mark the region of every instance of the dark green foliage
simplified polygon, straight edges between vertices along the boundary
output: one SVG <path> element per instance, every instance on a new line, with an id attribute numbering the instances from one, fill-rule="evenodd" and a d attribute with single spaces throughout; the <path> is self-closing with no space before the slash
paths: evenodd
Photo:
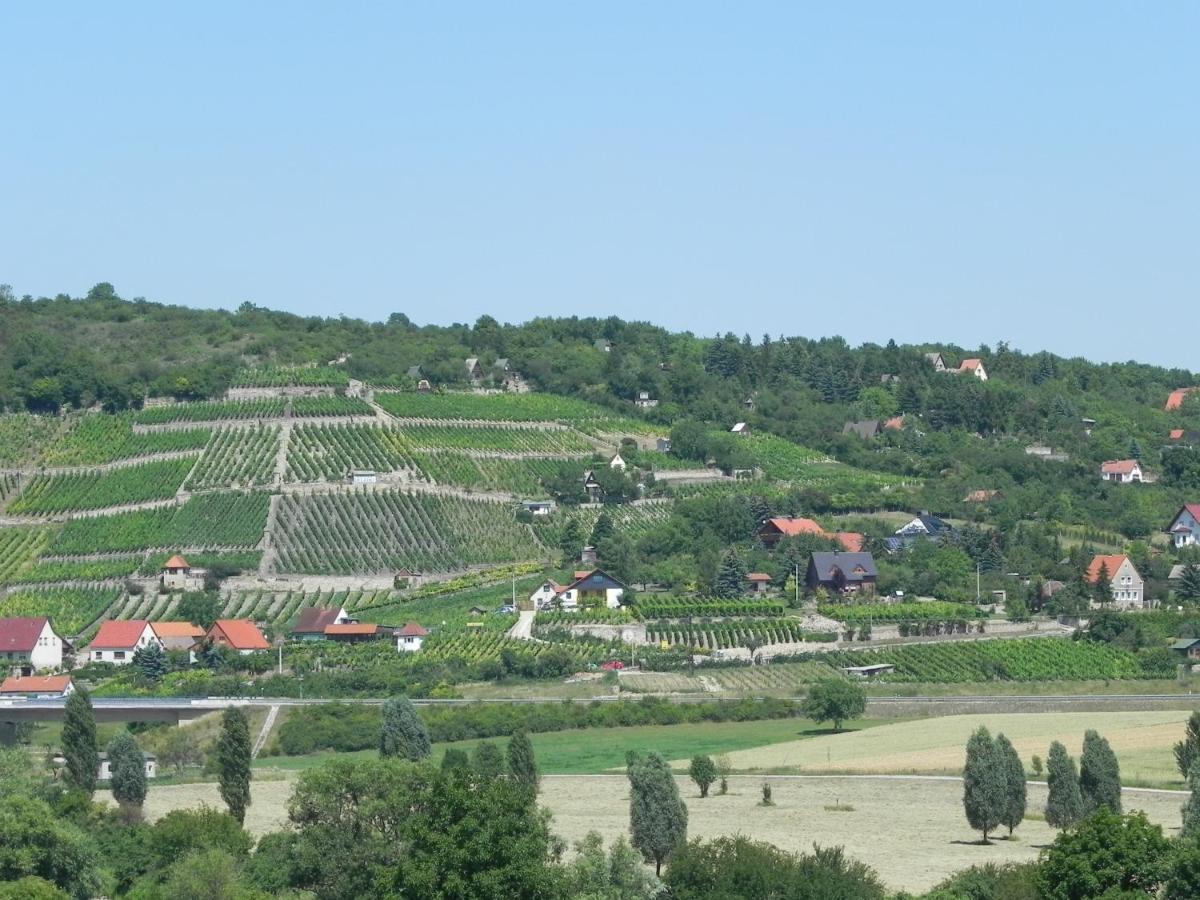
<path id="1" fill-rule="evenodd" d="M 1045 814 L 1047 824 L 1054 828 L 1068 828 L 1083 816 L 1083 805 L 1075 763 L 1061 743 L 1056 741 L 1050 745 L 1047 761 L 1047 778 L 1048 796 Z"/>
<path id="2" fill-rule="evenodd" d="M 1027 788 L 1024 766 L 1014 747 L 1004 734 L 998 734 L 995 741 L 996 751 L 1005 772 L 1006 798 L 1000 824 L 1006 826 L 1010 835 L 1023 820 L 1026 812 L 1027 800 Z"/>
<path id="3" fill-rule="evenodd" d="M 1098 812 L 1078 823 L 1076 827 L 1061 833 L 1044 853 L 1043 862 L 1038 874 L 1039 889 L 1044 900 L 1090 900 L 1104 896 L 1120 896 L 1121 891 L 1153 896 L 1169 875 L 1171 864 L 1171 845 L 1159 826 L 1150 823 L 1140 811 L 1123 817 L 1103 807 Z"/>
<path id="4" fill-rule="evenodd" d="M 998 865 L 991 863 L 972 867 L 956 873 L 924 896 L 921 900 L 1038 900 L 1037 878 L 1038 866 L 1035 862 Z"/>
<path id="5" fill-rule="evenodd" d="M 190 622 L 202 628 L 209 629 L 220 615 L 221 606 L 219 596 L 215 593 L 185 593 L 176 609 L 175 615 L 181 620 Z"/>
<path id="6" fill-rule="evenodd" d="M 964 808 L 967 819 L 972 828 L 981 832 L 984 844 L 988 842 L 988 833 L 1004 822 L 1009 800 L 1007 781 L 1007 763 L 986 728 L 981 727 L 969 739 L 966 746 L 966 762 L 963 775 L 964 795 Z"/>
<path id="7" fill-rule="evenodd" d="M 1184 805 L 1182 811 L 1182 824 L 1181 833 L 1183 837 L 1200 838 L 1200 760 L 1196 760 L 1188 774 L 1187 782 L 1191 795 Z"/>
<path id="8" fill-rule="evenodd" d="M 146 679 L 156 681 L 168 672 L 167 658 L 161 646 L 156 642 L 151 642 L 135 650 L 131 662 L 134 668 Z"/>
<path id="9" fill-rule="evenodd" d="M 244 821 L 246 809 L 250 805 L 251 747 L 248 724 L 244 711 L 238 707 L 229 707 L 222 713 L 222 729 L 217 743 L 216 754 L 220 795 L 227 806 L 230 814 L 240 825 Z"/>
<path id="10" fill-rule="evenodd" d="M 718 838 L 710 841 L 695 839 L 678 848 L 671 860 L 664 880 L 672 900 L 715 900 L 719 898 L 752 900 L 882 900 L 887 894 L 880 880 L 868 866 L 848 858 L 840 847 L 825 848 L 815 847 L 811 854 L 792 854 L 769 844 L 739 836 Z"/>
<path id="11" fill-rule="evenodd" d="M 383 706 L 380 733 L 380 756 L 385 757 L 396 756 L 413 761 L 418 761 L 429 756 L 431 749 L 429 735 L 414 705 L 405 695 L 389 699 Z"/>
<path id="12" fill-rule="evenodd" d="M 1178 581 L 1175 592 L 1178 599 L 1193 603 L 1200 602 L 1200 566 L 1193 562 L 1185 567 Z"/>
<path id="13" fill-rule="evenodd" d="M 490 741 L 483 741 L 476 745 L 471 757 L 471 764 L 473 769 L 482 779 L 500 779 L 505 773 L 505 762 L 503 753 L 497 745 Z"/>
<path id="14" fill-rule="evenodd" d="M 124 807 L 142 807 L 147 791 L 147 781 L 145 771 L 145 758 L 132 734 L 127 731 L 121 731 L 108 743 L 107 752 L 111 770 L 111 789 L 115 800 Z"/>
<path id="15" fill-rule="evenodd" d="M 14 881 L 29 876 L 42 878 L 77 900 L 87 900 L 101 894 L 100 858 L 94 843 L 84 832 L 71 823 L 60 820 L 46 803 L 19 794 L 0 799 L 0 882 Z"/>
<path id="16" fill-rule="evenodd" d="M 718 778 L 717 767 L 712 758 L 706 755 L 697 755 L 692 757 L 689 768 L 689 776 L 699 789 L 701 798 L 707 798 L 710 786 Z"/>
<path id="17" fill-rule="evenodd" d="M 88 693 L 83 688 L 77 688 L 68 698 L 65 704 L 64 722 L 62 734 L 63 752 L 66 762 L 64 780 L 68 785 L 91 795 L 95 789 L 99 765 L 99 751 L 93 710 Z"/>
<path id="18" fill-rule="evenodd" d="M 523 731 L 517 731 L 509 740 L 506 752 L 508 773 L 516 783 L 523 785 L 535 792 L 538 788 L 540 777 L 532 744 L 527 733 Z"/>
<path id="19" fill-rule="evenodd" d="M 667 764 L 659 754 L 651 753 L 644 757 L 633 760 L 628 772 L 630 783 L 630 819 L 631 843 L 642 855 L 645 860 L 655 864 L 656 875 L 661 874 L 662 864 L 686 841 L 688 812 L 679 794 L 677 785 Z"/>
<path id="20" fill-rule="evenodd" d="M 441 766 L 442 770 L 448 770 L 456 768 L 469 768 L 471 764 L 469 755 L 464 750 L 457 748 L 448 748 L 442 757 Z"/>
<path id="21" fill-rule="evenodd" d="M 243 881 L 252 888 L 275 895 L 283 893 L 300 879 L 296 864 L 296 848 L 300 837 L 293 832 L 275 832 L 262 836 L 243 870 Z"/>
<path id="22" fill-rule="evenodd" d="M 1080 761 L 1080 791 L 1085 815 L 1089 815 L 1102 806 L 1106 806 L 1110 811 L 1118 814 L 1122 812 L 1119 763 L 1108 742 L 1092 729 L 1085 733 Z"/>
<path id="23" fill-rule="evenodd" d="M 1173 746 L 1173 751 L 1175 760 L 1181 775 L 1185 778 L 1189 777 L 1193 764 L 1200 756 L 1200 711 L 1193 711 L 1187 720 L 1184 739 Z"/>
<path id="24" fill-rule="evenodd" d="M 170 811 L 155 823 L 149 832 L 148 842 L 154 861 L 151 869 L 166 869 L 174 861 L 190 853 L 212 849 L 219 849 L 237 859 L 247 859 L 254 841 L 236 819 L 227 813 L 205 806 L 195 809 L 180 809 Z"/>
<path id="25" fill-rule="evenodd" d="M 1163 900 L 1194 900 L 1200 896 L 1200 845 L 1193 836 L 1181 841 L 1176 850 L 1168 879 L 1163 892 Z"/>
<path id="26" fill-rule="evenodd" d="M 731 548 L 723 556 L 713 586 L 713 594 L 718 597 L 729 599 L 741 596 L 745 593 L 747 569 L 738 552 Z"/>
<path id="27" fill-rule="evenodd" d="M 803 715 L 818 723 L 832 720 L 835 730 L 840 731 L 843 723 L 848 720 L 861 717 L 865 710 L 865 692 L 861 686 L 850 681 L 842 679 L 827 679 L 814 684 L 801 706 Z"/>

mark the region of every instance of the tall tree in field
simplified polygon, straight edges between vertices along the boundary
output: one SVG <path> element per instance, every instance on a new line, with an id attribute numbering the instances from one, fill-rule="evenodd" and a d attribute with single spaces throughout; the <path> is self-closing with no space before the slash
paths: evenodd
<path id="1" fill-rule="evenodd" d="M 1074 761 L 1060 742 L 1056 741 L 1050 745 L 1047 762 L 1047 777 L 1048 797 L 1045 812 L 1046 822 L 1052 827 L 1060 829 L 1070 827 L 1083 816 L 1083 803 Z"/>
<path id="2" fill-rule="evenodd" d="M 1187 838 L 1194 838 L 1200 836 L 1200 760 L 1196 760 L 1193 765 L 1188 775 L 1188 786 L 1191 793 L 1189 798 L 1182 809 L 1182 820 L 1181 836 Z"/>
<path id="3" fill-rule="evenodd" d="M 995 742 L 996 751 L 1005 770 L 1006 800 L 1000 823 L 1007 827 L 1010 836 L 1018 825 L 1022 822 L 1025 815 L 1027 803 L 1027 790 L 1024 766 L 1017 752 L 1009 740 L 1002 733 L 997 735 Z"/>
<path id="4" fill-rule="evenodd" d="M 1185 735 L 1183 740 L 1174 745 L 1173 750 L 1177 766 L 1182 776 L 1186 778 L 1190 775 L 1192 765 L 1196 759 L 1200 757 L 1200 711 L 1194 711 L 1190 715 L 1185 727 Z"/>
<path id="5" fill-rule="evenodd" d="M 395 756 L 412 761 L 419 761 L 428 757 L 431 752 L 431 743 L 427 730 L 410 699 L 402 695 L 388 699 L 383 706 L 380 737 L 380 756 L 385 757 Z"/>
<path id="6" fill-rule="evenodd" d="M 1080 788 L 1084 815 L 1089 815 L 1102 806 L 1107 806 L 1110 811 L 1119 815 L 1122 811 L 1121 790 L 1119 763 L 1108 742 L 1094 730 L 1089 730 L 1085 732 L 1080 762 Z"/>
<path id="7" fill-rule="evenodd" d="M 238 707 L 229 707 L 223 713 L 221 731 L 216 748 L 220 797 L 227 805 L 230 815 L 240 823 L 244 822 L 246 810 L 250 804 L 251 750 L 248 722 L 243 710 Z"/>
<path id="8" fill-rule="evenodd" d="M 509 741 L 506 753 L 509 773 L 515 782 L 525 786 L 535 792 L 539 786 L 540 777 L 532 744 L 528 734 L 522 729 L 513 734 Z"/>
<path id="9" fill-rule="evenodd" d="M 677 785 L 667 764 L 659 754 L 651 753 L 645 757 L 636 759 L 629 768 L 631 842 L 647 862 L 654 862 L 656 869 L 656 875 L 660 875 L 662 865 L 674 851 L 686 842 L 688 811 L 679 794 Z"/>
<path id="10" fill-rule="evenodd" d="M 851 681 L 840 679 L 825 679 L 814 684 L 800 707 L 804 716 L 819 724 L 824 721 L 833 721 L 835 731 L 840 731 L 844 721 L 862 716 L 865 710 L 865 692 L 861 686 Z"/>
<path id="11" fill-rule="evenodd" d="M 967 820 L 973 829 L 981 831 L 983 843 L 988 843 L 988 834 L 1003 822 L 1007 800 L 1007 783 L 1005 763 L 997 751 L 997 747 L 986 727 L 980 727 L 969 739 L 966 746 L 966 762 L 963 775 L 964 791 L 964 807 Z"/>
<path id="12" fill-rule="evenodd" d="M 145 770 L 145 758 L 132 735 L 127 731 L 120 731 L 108 744 L 107 751 L 111 772 L 111 786 L 113 797 L 127 814 L 139 815 L 147 792 L 147 782 Z"/>
<path id="13" fill-rule="evenodd" d="M 99 751 L 93 710 L 88 693 L 80 687 L 70 695 L 65 704 L 62 743 L 65 760 L 65 782 L 72 787 L 83 791 L 91 796 L 95 789 L 99 765 Z"/>
<path id="14" fill-rule="evenodd" d="M 701 798 L 706 798 L 710 787 L 718 778 L 717 767 L 711 757 L 704 755 L 695 755 L 691 760 L 689 768 L 689 776 L 699 789 Z"/>

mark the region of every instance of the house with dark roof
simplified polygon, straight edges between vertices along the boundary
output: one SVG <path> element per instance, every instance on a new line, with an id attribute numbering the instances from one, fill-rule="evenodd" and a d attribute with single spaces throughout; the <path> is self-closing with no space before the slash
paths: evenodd
<path id="1" fill-rule="evenodd" d="M 206 634 L 206 638 L 213 646 L 229 648 L 236 651 L 241 655 L 248 655 L 252 653 L 270 649 L 270 645 L 256 624 L 248 620 L 222 619 L 216 621 Z"/>
<path id="2" fill-rule="evenodd" d="M 911 547 L 918 540 L 937 540 L 954 536 L 955 530 L 952 525 L 937 517 L 924 512 L 915 517 L 896 531 L 893 536 L 887 539 L 886 544 L 887 549 L 893 552 Z"/>
<path id="3" fill-rule="evenodd" d="M 564 588 L 558 596 L 564 609 L 595 607 L 617 608 L 628 586 L 600 569 L 594 569 L 590 571 L 575 573 L 575 580 Z"/>
<path id="4" fill-rule="evenodd" d="M 843 434 L 855 434 L 866 441 L 879 435 L 882 430 L 882 426 L 879 420 L 872 419 L 846 422 L 843 427 Z"/>
<path id="5" fill-rule="evenodd" d="M 62 668 L 64 651 L 70 649 L 70 645 L 55 632 L 48 617 L 13 617 L 0 619 L 0 672 L 10 671 L 15 674 L 30 675 L 38 671 Z"/>
<path id="6" fill-rule="evenodd" d="M 821 587 L 836 594 L 855 593 L 873 594 L 878 574 L 873 556 L 868 552 L 815 552 L 811 554 L 806 579 L 807 588 L 814 591 Z"/>
<path id="7" fill-rule="evenodd" d="M 468 380 L 474 382 L 482 380 L 484 373 L 480 364 L 478 358 L 467 358 L 465 361 L 465 369 Z"/>
<path id="8" fill-rule="evenodd" d="M 88 660 L 95 662 L 108 662 L 119 665 L 128 664 L 137 650 L 152 643 L 162 648 L 163 644 L 156 634 L 150 622 L 145 620 L 108 620 L 103 622 L 88 648 Z"/>
<path id="9" fill-rule="evenodd" d="M 74 690 L 73 680 L 70 675 L 37 676 L 33 675 L 27 676 L 16 675 L 6 678 L 0 685 L 0 698 L 53 699 L 68 697 Z"/>
<path id="10" fill-rule="evenodd" d="M 935 372 L 944 372 L 948 369 L 940 352 L 927 352 L 925 355 L 925 360 L 931 364 Z"/>
<path id="11" fill-rule="evenodd" d="M 1192 430 L 1181 428 L 1174 428 L 1169 430 L 1168 435 L 1168 447 L 1180 447 L 1193 448 L 1200 444 L 1200 431 Z"/>
<path id="12" fill-rule="evenodd" d="M 298 620 L 291 632 L 292 639 L 303 640 L 324 640 L 327 626 L 349 622 L 349 618 L 344 607 L 334 608 L 323 608 L 305 607 L 300 609 Z"/>
<path id="13" fill-rule="evenodd" d="M 1183 505 L 1167 529 L 1173 545 L 1178 548 L 1200 544 L 1200 503 L 1188 503 Z"/>

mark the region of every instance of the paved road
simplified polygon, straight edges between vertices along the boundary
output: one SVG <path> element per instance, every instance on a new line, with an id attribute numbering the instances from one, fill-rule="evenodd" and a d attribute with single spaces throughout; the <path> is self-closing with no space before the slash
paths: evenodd
<path id="1" fill-rule="evenodd" d="M 507 634 L 510 638 L 522 640 L 532 640 L 532 628 L 536 612 L 533 610 L 521 610 L 518 614 L 518 620 L 509 630 Z"/>

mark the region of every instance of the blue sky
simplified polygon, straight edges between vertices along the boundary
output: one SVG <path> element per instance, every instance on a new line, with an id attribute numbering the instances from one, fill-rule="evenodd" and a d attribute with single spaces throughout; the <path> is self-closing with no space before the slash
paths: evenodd
<path id="1" fill-rule="evenodd" d="M 400 310 L 418 322 L 472 321 L 484 312 L 510 322 L 540 315 L 619 315 L 700 333 L 841 335 L 850 341 L 953 341 L 969 348 L 1006 339 L 1019 348 L 1196 367 L 1200 123 L 1196 100 L 1200 6 L 1193 3 L 689 3 L 134 4 L 4 4 L 0 11 L 5 73 L 0 95 L 0 278 L 21 294 L 79 293 L 107 279 L 124 295 L 201 306 L 235 306 L 244 301 L 303 313 L 381 318 Z"/>

